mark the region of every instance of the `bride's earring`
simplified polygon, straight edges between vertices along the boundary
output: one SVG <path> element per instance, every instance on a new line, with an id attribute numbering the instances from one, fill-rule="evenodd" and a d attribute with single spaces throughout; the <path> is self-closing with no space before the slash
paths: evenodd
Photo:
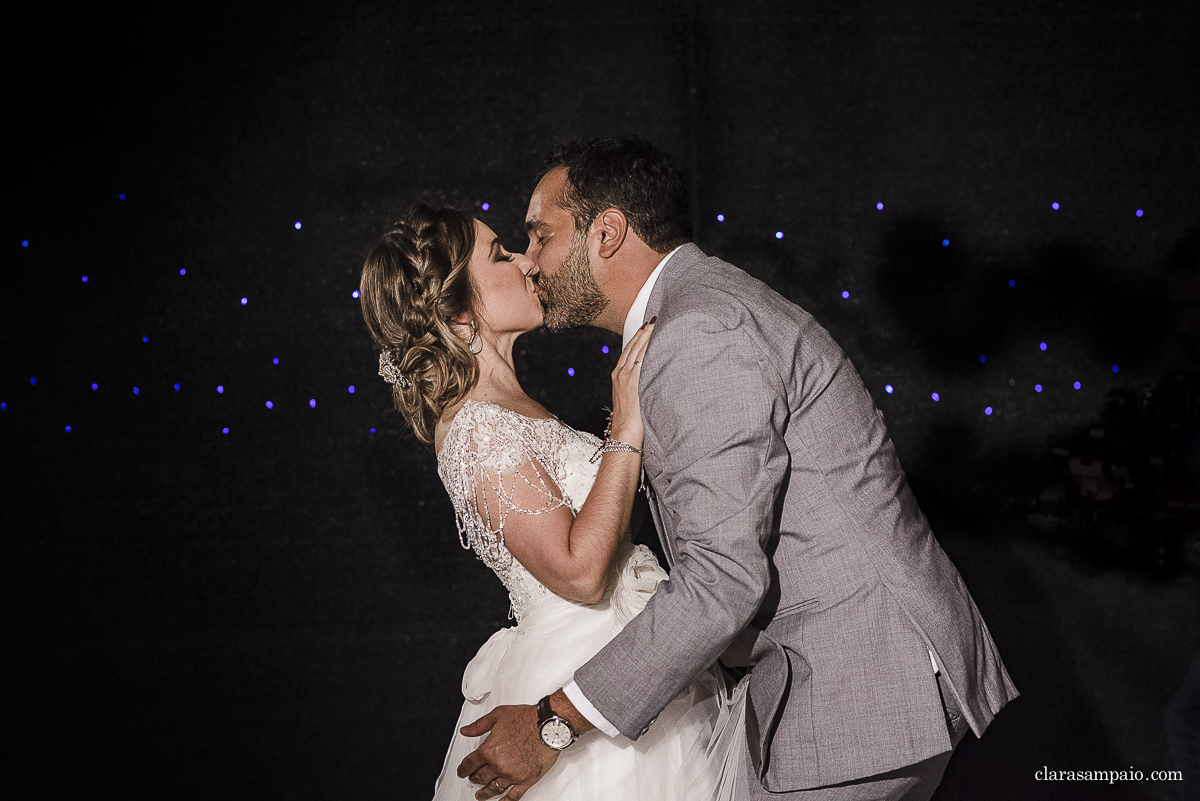
<path id="1" fill-rule="evenodd" d="M 477 331 L 476 323 L 471 321 L 472 335 L 467 344 L 469 352 L 477 356 L 483 350 L 483 342 Z"/>

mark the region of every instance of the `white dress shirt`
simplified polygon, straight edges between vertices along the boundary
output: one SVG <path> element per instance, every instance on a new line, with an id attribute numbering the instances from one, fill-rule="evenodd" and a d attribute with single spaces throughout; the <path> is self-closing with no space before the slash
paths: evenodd
<path id="1" fill-rule="evenodd" d="M 649 299 L 658 278 L 667 262 L 679 248 L 677 247 L 665 255 L 648 277 L 636 297 L 626 317 L 623 329 L 622 349 L 626 346 L 642 325 Z M 573 679 L 563 687 L 564 693 L 579 713 L 595 727 L 611 737 L 616 737 L 621 733 L 591 704 Z"/>
<path id="2" fill-rule="evenodd" d="M 624 322 L 622 348 L 626 347 L 642 324 L 649 298 L 658 278 L 669 259 L 678 251 L 679 246 L 668 253 L 658 264 L 648 277 L 636 297 Z"/>

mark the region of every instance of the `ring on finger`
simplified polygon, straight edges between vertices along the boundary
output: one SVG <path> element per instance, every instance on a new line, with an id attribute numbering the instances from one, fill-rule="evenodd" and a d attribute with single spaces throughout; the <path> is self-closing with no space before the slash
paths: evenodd
<path id="1" fill-rule="evenodd" d="M 491 780 L 488 786 L 492 789 L 499 793 L 505 792 L 508 788 L 501 787 L 499 784 L 498 778 Z"/>

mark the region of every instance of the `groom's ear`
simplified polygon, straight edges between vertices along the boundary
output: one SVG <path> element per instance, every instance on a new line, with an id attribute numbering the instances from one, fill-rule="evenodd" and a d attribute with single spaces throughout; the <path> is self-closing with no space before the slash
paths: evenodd
<path id="1" fill-rule="evenodd" d="M 617 252 L 624 242 L 628 232 L 628 222 L 623 212 L 615 208 L 608 208 L 597 217 L 593 230 L 599 235 L 599 248 L 598 253 L 601 258 L 609 258 Z"/>

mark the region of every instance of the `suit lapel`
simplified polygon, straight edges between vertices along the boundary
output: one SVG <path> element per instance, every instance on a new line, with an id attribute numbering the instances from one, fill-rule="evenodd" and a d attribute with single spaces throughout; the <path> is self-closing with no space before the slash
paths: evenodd
<path id="1" fill-rule="evenodd" d="M 676 253 L 665 264 L 651 292 L 643 318 L 643 323 L 660 314 L 671 285 L 685 272 L 708 257 L 693 243 L 686 243 L 680 247 Z"/>
<path id="2" fill-rule="evenodd" d="M 664 524 L 664 511 L 661 507 L 655 487 L 661 479 L 662 469 L 662 451 L 648 421 L 644 420 L 643 464 L 646 474 L 646 494 L 651 515 L 662 546 L 662 551 L 666 557 L 669 567 L 673 566 L 675 561 L 670 532 L 668 532 Z"/>
<path id="3" fill-rule="evenodd" d="M 656 489 L 662 473 L 663 453 L 653 427 L 653 420 L 644 417 L 645 440 L 644 445 L 644 464 L 647 476 L 647 496 L 652 517 L 670 568 L 675 562 L 675 552 L 672 533 L 665 527 L 666 510 L 661 507 Z M 686 243 L 665 264 L 651 292 L 643 318 L 643 324 L 662 312 L 671 287 L 683 273 L 704 259 L 706 255 L 693 243 Z M 639 393 L 644 392 L 643 388 L 639 387 Z"/>
<path id="4" fill-rule="evenodd" d="M 675 560 L 674 552 L 669 543 L 670 538 L 665 529 L 663 522 L 662 513 L 657 496 L 653 489 L 652 484 L 647 483 L 646 493 L 653 523 L 658 534 L 662 551 L 666 558 L 668 570 L 674 566 Z"/>

